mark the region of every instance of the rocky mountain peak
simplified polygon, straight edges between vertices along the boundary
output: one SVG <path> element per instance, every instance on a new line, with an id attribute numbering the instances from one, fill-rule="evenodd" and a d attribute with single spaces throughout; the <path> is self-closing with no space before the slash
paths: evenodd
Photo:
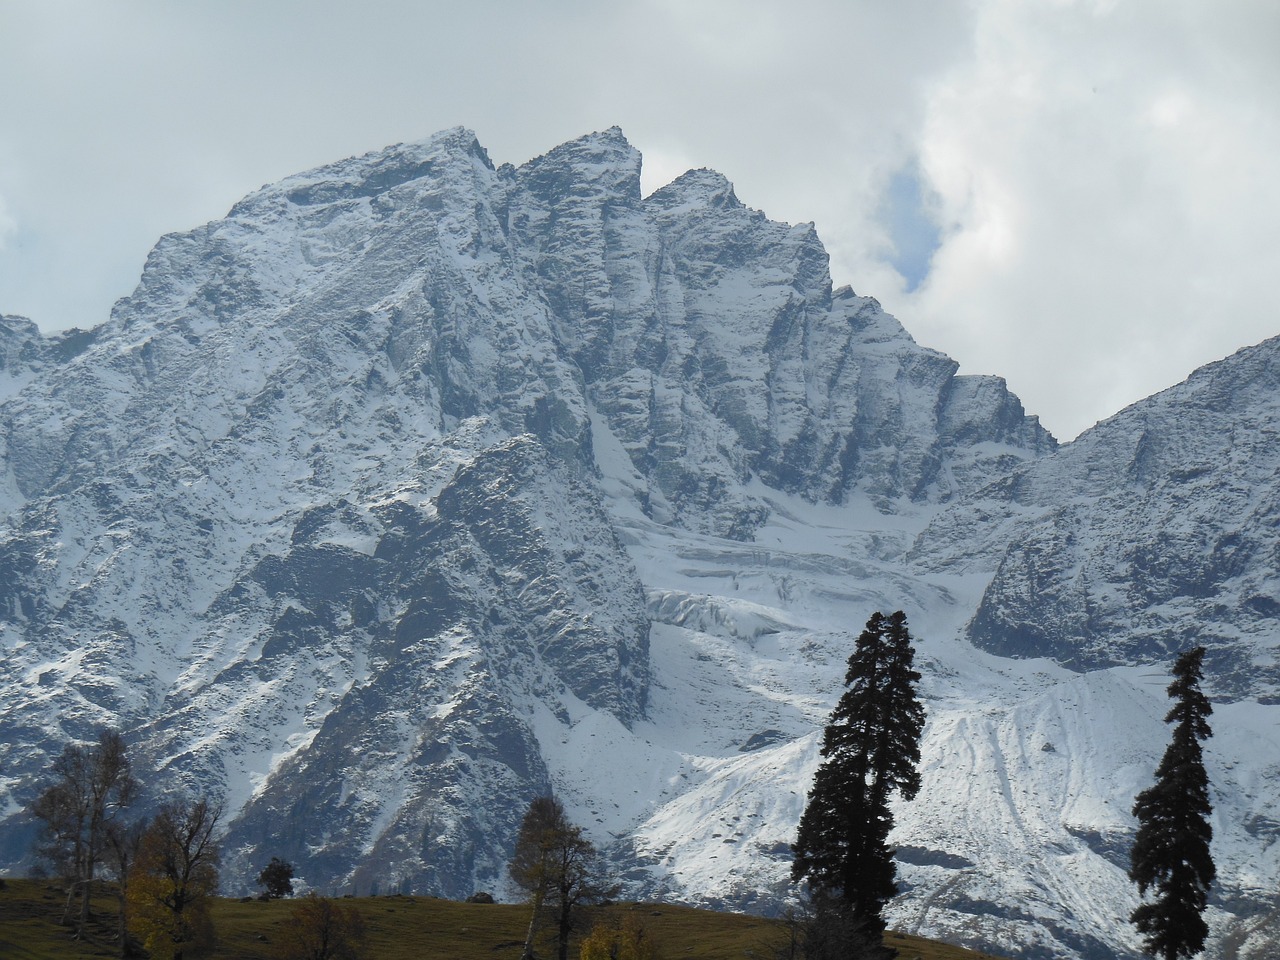
<path id="1" fill-rule="evenodd" d="M 641 199 L 640 175 L 642 162 L 641 154 L 627 140 L 619 127 L 614 126 L 605 131 L 589 134 L 561 145 L 523 165 L 519 170 L 519 177 L 525 189 L 545 202 L 553 203 L 576 196 L 584 203 L 594 197 L 610 204 L 636 205 Z"/>
<path id="2" fill-rule="evenodd" d="M 28 367 L 40 356 L 44 348 L 43 338 L 37 325 L 26 317 L 14 315 L 0 315 L 0 372 L 13 376 L 21 369 Z"/>
<path id="3" fill-rule="evenodd" d="M 1280 460 L 1274 436 L 1280 417 L 1280 338 L 1274 338 L 1197 370 L 1184 382 L 1129 407 L 1094 427 L 1043 463 L 1026 462 L 935 521 L 917 546 L 917 555 L 936 568 L 960 562 L 985 565 L 995 574 L 967 631 L 976 645 L 1007 656 L 1046 656 L 1080 671 L 1127 663 L 1161 663 L 1198 642 L 1208 646 L 1208 685 L 1218 697 L 1275 699 L 1280 692 L 1280 670 L 1276 662 L 1280 557 L 1275 546 Z"/>
<path id="4" fill-rule="evenodd" d="M 646 198 L 647 205 L 668 213 L 675 210 L 683 212 L 694 206 L 704 206 L 718 209 L 743 207 L 735 193 L 732 183 L 723 175 L 705 167 L 684 173 Z"/>

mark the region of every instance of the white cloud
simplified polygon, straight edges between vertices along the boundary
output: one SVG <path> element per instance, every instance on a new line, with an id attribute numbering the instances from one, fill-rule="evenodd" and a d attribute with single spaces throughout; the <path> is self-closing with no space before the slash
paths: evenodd
<path id="1" fill-rule="evenodd" d="M 16 234 L 18 226 L 16 221 L 10 213 L 4 197 L 0 194 L 0 252 L 5 249 L 11 237 Z"/>
<path id="2" fill-rule="evenodd" d="M 533 4 L 318 0 L 188 2 L 60 0 L 37 4 L 0 0 L 0 84 L 13 95 L 0 118 L 0 193 L 22 230 L 0 249 L 0 310 L 26 313 L 48 328 L 101 322 L 114 298 L 130 292 L 149 247 L 162 234 L 220 216 L 244 193 L 297 170 L 458 124 L 473 127 L 496 161 L 520 162 L 576 135 L 618 123 L 646 156 L 646 191 L 693 166 L 713 166 L 734 181 L 741 200 L 779 220 L 815 222 L 832 255 L 834 280 L 880 298 L 921 342 L 951 352 L 967 371 L 1003 373 L 1032 410 L 1063 436 L 1239 346 L 1276 332 L 1270 294 L 1280 205 L 1268 159 L 1277 155 L 1280 59 L 1273 56 L 1280 6 L 1249 3 L 976 0 L 971 4 L 829 0 L 645 0 L 625 5 L 570 0 Z M 893 237 L 881 203 L 894 175 L 917 161 L 943 232 L 927 281 L 912 293 L 892 263 Z"/>
<path id="3" fill-rule="evenodd" d="M 1280 128 L 1262 93 L 1275 85 L 1275 59 L 1259 47 L 1256 63 L 1234 54 L 1225 72 L 1227 52 L 1252 8 L 1238 7 L 1219 22 L 1184 6 L 988 3 L 981 5 L 973 56 L 932 89 L 922 139 L 923 169 L 942 199 L 943 223 L 951 224 L 926 285 L 895 303 L 919 339 L 949 351 L 970 369 L 1002 373 L 1032 411 L 1050 411 L 1049 426 L 1067 437 L 1125 404 L 1183 378 L 1192 367 L 1279 331 L 1266 277 L 1280 259 L 1280 240 L 1274 228 L 1280 205 L 1270 160 L 1280 149 Z"/>

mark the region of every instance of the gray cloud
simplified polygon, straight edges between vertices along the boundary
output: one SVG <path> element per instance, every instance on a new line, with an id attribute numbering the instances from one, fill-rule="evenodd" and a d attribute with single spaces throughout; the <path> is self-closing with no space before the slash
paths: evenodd
<path id="1" fill-rule="evenodd" d="M 735 181 L 740 198 L 779 220 L 815 221 L 832 254 L 834 278 L 880 298 L 923 343 L 948 351 L 969 371 L 1001 373 L 1053 430 L 1064 436 L 1235 348 L 1277 331 L 1267 305 L 1279 202 L 1265 166 L 1277 143 L 1277 72 L 1267 38 L 1275 36 L 1275 14 L 1259 4 L 1016 3 L 986 0 L 971 4 L 650 0 L 631 3 L 407 2 L 78 0 L 0 0 L 0 82 L 10 92 L 0 119 L 0 311 L 26 313 L 47 329 L 100 323 L 114 299 L 129 292 L 156 237 L 221 216 L 242 194 L 289 173 L 458 124 L 473 127 L 496 161 L 520 162 L 578 134 L 619 123 L 646 157 L 645 187 L 652 189 L 691 166 L 714 166 Z M 894 263 L 905 237 L 884 214 L 892 178 L 916 161 L 942 237 L 927 278 L 912 292 Z"/>
<path id="2" fill-rule="evenodd" d="M 1031 410 L 1044 412 L 1051 427 L 1068 437 L 1128 403 L 1182 379 L 1193 367 L 1280 331 L 1266 279 L 1280 260 L 1280 234 L 1273 228 L 1280 206 L 1271 160 L 1280 148 L 1275 52 L 1245 36 L 1280 36 L 1275 11 L 1258 4 L 987 4 L 982 5 L 972 55 L 933 87 L 920 142 L 926 175 L 941 197 L 940 219 L 949 228 L 928 281 L 918 292 L 885 296 L 922 341 L 946 349 L 971 369 L 1004 374 Z"/>

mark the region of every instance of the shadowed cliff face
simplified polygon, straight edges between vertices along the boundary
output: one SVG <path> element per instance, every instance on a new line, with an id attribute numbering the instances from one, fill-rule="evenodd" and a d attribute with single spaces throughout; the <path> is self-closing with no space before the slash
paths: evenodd
<path id="1" fill-rule="evenodd" d="M 434 500 L 434 511 L 398 498 L 373 509 L 381 533 L 372 557 L 358 555 L 326 593 L 342 607 L 320 623 L 288 607 L 272 633 L 274 662 L 284 668 L 316 650 L 343 619 L 365 610 L 361 675 L 329 711 L 310 742 L 299 748 L 242 810 L 227 839 L 230 846 L 255 851 L 278 847 L 330 883 L 351 874 L 356 884 L 401 880 L 457 898 L 499 883 L 505 862 L 504 839 L 513 835 L 530 795 L 553 787 L 522 705 L 534 703 L 565 716 L 567 700 L 633 723 L 642 716 L 648 684 L 648 625 L 637 580 L 594 495 L 527 436 L 496 444 L 462 467 Z M 295 597 L 294 583 L 321 583 L 309 546 L 298 541 L 285 564 L 255 577 L 277 595 Z M 331 569 L 341 548 L 327 547 Z M 238 866 L 250 873 L 254 860 L 248 855 Z"/>

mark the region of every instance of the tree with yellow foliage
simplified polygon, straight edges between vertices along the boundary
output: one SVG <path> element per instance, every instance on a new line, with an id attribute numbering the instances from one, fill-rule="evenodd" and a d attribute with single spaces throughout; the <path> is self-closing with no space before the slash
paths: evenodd
<path id="1" fill-rule="evenodd" d="M 580 827 L 571 823 L 560 801 L 550 795 L 534 798 L 526 812 L 519 831 L 509 870 L 514 882 L 529 894 L 533 912 L 520 960 L 533 960 L 534 943 L 542 913 L 547 912 L 554 921 L 558 960 L 567 960 L 570 935 L 574 927 L 580 905 L 599 901 L 613 894 L 612 888 L 606 888 L 601 881 L 602 872 L 597 852 Z"/>
<path id="2" fill-rule="evenodd" d="M 222 810 L 204 800 L 167 802 L 151 822 L 142 837 L 128 884 L 130 930 L 141 940 L 153 960 L 188 960 L 208 951 L 213 946 L 214 932 L 208 904 L 218 885 L 219 848 L 214 834 Z"/>
<path id="3" fill-rule="evenodd" d="M 276 960 L 360 960 L 364 955 L 365 928 L 362 915 L 354 905 L 346 906 L 312 891 L 296 903 L 281 932 L 275 952 Z"/>
<path id="4" fill-rule="evenodd" d="M 655 948 L 643 925 L 633 913 L 626 913 L 620 921 L 597 923 L 580 945 L 580 960 L 656 960 Z"/>

